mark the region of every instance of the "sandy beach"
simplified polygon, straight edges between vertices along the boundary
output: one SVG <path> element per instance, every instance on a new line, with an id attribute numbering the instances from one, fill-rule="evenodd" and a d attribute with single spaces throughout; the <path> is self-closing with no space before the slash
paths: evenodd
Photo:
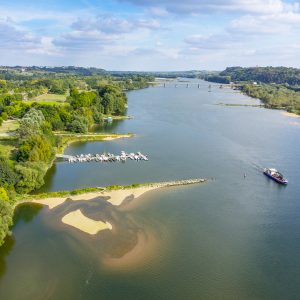
<path id="1" fill-rule="evenodd" d="M 183 180 L 167 182 L 155 183 L 147 185 L 134 188 L 122 188 L 115 190 L 101 190 L 93 192 L 85 193 L 73 196 L 56 197 L 52 197 L 43 199 L 35 199 L 28 202 L 36 203 L 48 206 L 50 210 L 64 203 L 68 199 L 75 201 L 87 201 L 92 200 L 99 197 L 108 198 L 107 202 L 111 203 L 114 206 L 119 206 L 129 197 L 135 199 L 148 192 L 157 189 L 165 187 L 170 187 L 203 183 L 207 181 L 206 179 L 191 179 L 187 180 Z M 107 229 L 112 229 L 112 225 L 108 222 L 96 221 L 89 218 L 83 215 L 79 208 L 78 210 L 71 212 L 66 215 L 62 217 L 62 222 L 66 224 L 74 227 L 86 233 L 93 235 L 98 233 L 99 231 Z"/>
<path id="2" fill-rule="evenodd" d="M 282 116 L 283 115 L 287 117 L 298 118 L 300 118 L 300 115 L 299 115 L 292 113 L 286 112 L 282 112 Z"/>
<path id="3" fill-rule="evenodd" d="M 45 205 L 52 209 L 64 203 L 68 199 L 75 201 L 88 201 L 94 199 L 98 197 L 109 197 L 108 202 L 115 206 L 121 205 L 126 198 L 130 196 L 136 198 L 149 191 L 156 189 L 161 188 L 161 186 L 153 185 L 155 186 L 148 186 L 128 189 L 124 189 L 108 191 L 99 191 L 82 194 L 74 196 L 58 197 L 49 198 L 41 199 L 36 199 L 29 202 L 31 202 L 40 204 Z"/>
<path id="4" fill-rule="evenodd" d="M 109 197 L 108 202 L 115 206 L 121 205 L 126 198 L 130 197 L 137 198 L 149 191 L 161 188 L 178 186 L 205 183 L 208 179 L 190 179 L 188 180 L 180 180 L 176 181 L 155 183 L 147 185 L 134 188 L 122 188 L 115 190 L 100 190 L 98 191 L 85 193 L 73 196 L 55 197 L 51 197 L 43 199 L 34 199 L 27 202 L 31 202 L 46 205 L 51 209 L 52 209 L 64 203 L 68 199 L 75 201 L 88 201 L 94 199 L 98 197 Z"/>
<path id="5" fill-rule="evenodd" d="M 103 141 L 109 141 L 117 139 L 125 138 L 129 138 L 133 136 L 131 135 L 128 134 L 128 135 L 125 134 L 121 136 L 111 136 L 103 138 Z"/>
<path id="6" fill-rule="evenodd" d="M 105 230 L 107 229 L 112 230 L 112 225 L 108 222 L 96 221 L 89 218 L 83 215 L 80 209 L 77 210 L 69 213 L 62 218 L 62 222 L 66 224 L 74 227 L 82 231 L 91 235 L 95 235 L 96 234 L 100 231 Z"/>
<path id="7" fill-rule="evenodd" d="M 115 206 L 120 206 L 127 197 L 131 197 L 135 199 L 147 192 L 161 187 L 162 186 L 156 186 L 148 186 L 130 189 L 124 189 L 109 191 L 94 192 L 68 197 L 54 198 L 40 199 L 34 200 L 31 202 L 47 205 L 50 210 L 64 203 L 68 199 L 75 201 L 81 201 L 83 200 L 88 201 L 94 199 L 98 197 L 109 197 L 108 202 Z M 94 235 L 103 230 L 112 229 L 112 225 L 107 222 L 96 221 L 89 218 L 83 215 L 79 208 L 78 210 L 71 212 L 61 218 L 63 223 L 74 227 L 78 229 L 87 234 Z"/>

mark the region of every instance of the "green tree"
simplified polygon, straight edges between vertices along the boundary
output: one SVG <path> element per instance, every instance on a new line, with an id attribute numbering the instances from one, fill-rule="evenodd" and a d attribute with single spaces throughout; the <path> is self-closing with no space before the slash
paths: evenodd
<path id="1" fill-rule="evenodd" d="M 41 187 L 44 183 L 44 179 L 43 179 L 47 169 L 47 165 L 44 164 L 39 162 L 32 163 L 30 162 L 25 162 L 27 163 L 22 163 L 15 166 L 15 170 L 17 174 L 18 174 L 20 179 L 18 181 L 15 186 L 17 192 L 21 194 L 24 193 L 28 193 L 31 191 Z"/>
<path id="2" fill-rule="evenodd" d="M 9 162 L 6 158 L 2 157 L 0 157 L 0 186 L 7 188 L 14 186 L 17 180 L 17 177 L 9 163 Z"/>
<path id="3" fill-rule="evenodd" d="M 5 200 L 0 198 L 0 247 L 4 242 L 4 240 L 7 235 L 10 234 L 10 227 L 12 226 L 13 222 L 13 207 Z M 0 196 L 1 198 L 1 193 Z"/>
<path id="4" fill-rule="evenodd" d="M 84 133 L 88 132 L 88 122 L 86 118 L 84 117 L 76 116 L 72 122 L 68 125 L 68 130 L 72 132 L 79 133 Z"/>
<path id="5" fill-rule="evenodd" d="M 28 111 L 20 121 L 20 126 L 18 130 L 18 134 L 20 139 L 25 139 L 32 135 L 36 135 L 41 133 L 41 127 L 45 120 L 44 116 L 42 112 L 33 108 Z"/>

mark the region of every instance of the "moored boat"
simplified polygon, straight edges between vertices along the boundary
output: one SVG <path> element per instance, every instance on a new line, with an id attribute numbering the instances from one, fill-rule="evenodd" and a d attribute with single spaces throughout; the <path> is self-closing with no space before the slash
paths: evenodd
<path id="1" fill-rule="evenodd" d="M 278 183 L 286 185 L 288 184 L 288 180 L 284 178 L 282 174 L 275 169 L 273 168 L 265 168 L 263 173 L 267 176 L 272 179 Z"/>

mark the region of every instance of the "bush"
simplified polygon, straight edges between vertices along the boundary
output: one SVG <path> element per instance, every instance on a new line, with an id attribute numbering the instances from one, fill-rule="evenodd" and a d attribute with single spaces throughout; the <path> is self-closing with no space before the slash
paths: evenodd
<path id="1" fill-rule="evenodd" d="M 48 138 L 44 136 L 36 135 L 37 136 L 32 136 L 27 140 L 23 142 L 19 148 L 18 152 L 16 157 L 17 161 L 22 162 L 28 161 L 35 162 L 49 162 L 51 159 L 53 155 L 54 151 L 49 139 Z"/>
<path id="2" fill-rule="evenodd" d="M 4 201 L 8 202 L 9 200 L 9 198 L 6 191 L 3 187 L 0 187 L 0 200 L 1 198 L 0 202 L 1 200 Z"/>
<path id="3" fill-rule="evenodd" d="M 14 186 L 17 180 L 17 177 L 13 170 L 9 164 L 9 162 L 6 158 L 0 157 L 0 186 L 3 187 L 7 188 L 12 187 Z"/>
<path id="4" fill-rule="evenodd" d="M 20 179 L 19 180 L 15 186 L 16 191 L 21 194 L 23 193 L 27 193 L 31 192 L 31 191 L 41 187 L 44 183 L 44 179 L 43 179 L 47 169 L 46 165 L 42 163 L 30 163 L 29 162 L 25 163 L 16 165 L 15 170 L 17 174 L 18 174 Z"/>
<path id="5" fill-rule="evenodd" d="M 74 120 L 69 124 L 67 128 L 68 128 L 69 131 L 77 133 L 87 133 L 88 131 L 88 122 L 86 118 L 82 117 L 76 116 Z"/>

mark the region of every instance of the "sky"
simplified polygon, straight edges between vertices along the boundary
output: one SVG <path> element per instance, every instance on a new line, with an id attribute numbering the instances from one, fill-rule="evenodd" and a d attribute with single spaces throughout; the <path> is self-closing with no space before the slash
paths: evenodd
<path id="1" fill-rule="evenodd" d="M 300 0 L 138 0 L 0 0 L 0 65 L 12 66 L 17 65 L 27 66 L 31 65 L 48 66 L 70 66 L 97 67 L 109 70 L 164 71 L 179 70 L 222 70 L 229 66 L 281 66 L 300 67 Z"/>

